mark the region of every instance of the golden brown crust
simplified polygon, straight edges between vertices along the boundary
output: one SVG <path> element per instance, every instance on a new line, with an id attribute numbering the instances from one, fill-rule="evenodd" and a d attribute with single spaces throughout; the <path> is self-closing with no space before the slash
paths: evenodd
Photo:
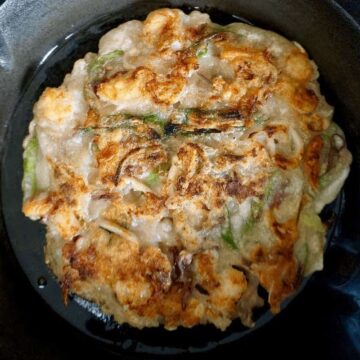
<path id="1" fill-rule="evenodd" d="M 323 147 L 323 141 L 321 136 L 316 136 L 311 139 L 305 150 L 304 167 L 305 172 L 309 179 L 309 181 L 312 187 L 315 188 L 318 186 L 320 171 L 320 154 Z"/>

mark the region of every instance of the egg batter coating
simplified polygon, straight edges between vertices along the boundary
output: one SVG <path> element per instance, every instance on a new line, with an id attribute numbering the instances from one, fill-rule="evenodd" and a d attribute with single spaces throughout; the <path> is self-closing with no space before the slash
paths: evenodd
<path id="1" fill-rule="evenodd" d="M 135 20 L 124 23 L 104 35 L 100 41 L 98 54 L 90 53 L 75 63 L 72 71 L 58 88 L 47 88 L 34 106 L 34 116 L 24 143 L 23 212 L 29 219 L 42 221 L 47 227 L 46 262 L 58 279 L 65 298 L 72 293 L 98 304 L 104 313 L 114 316 L 116 321 L 140 328 L 162 326 L 169 330 L 209 323 L 224 330 L 238 317 L 245 326 L 253 326 L 253 309 L 265 305 L 258 293 L 260 284 L 267 292 L 267 300 L 273 313 L 279 312 L 281 303 L 298 288 L 304 277 L 322 268 L 326 228 L 318 215 L 325 206 L 336 198 L 348 174 L 352 157 L 346 147 L 343 131 L 332 121 L 333 111 L 319 91 L 317 67 L 301 46 L 274 33 L 241 23 L 221 26 L 211 22 L 208 15 L 195 11 L 187 15 L 176 9 L 160 9 L 150 13 L 143 22 Z"/>

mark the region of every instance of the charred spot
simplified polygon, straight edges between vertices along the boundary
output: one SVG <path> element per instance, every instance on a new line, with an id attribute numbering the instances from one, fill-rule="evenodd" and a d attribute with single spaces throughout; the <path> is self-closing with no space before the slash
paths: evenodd
<path id="1" fill-rule="evenodd" d="M 150 140 L 158 140 L 162 137 L 161 136 L 158 132 L 151 128 L 150 128 L 147 130 L 148 134 Z"/>
<path id="2" fill-rule="evenodd" d="M 247 270 L 242 266 L 240 265 L 232 265 L 232 268 L 240 272 L 246 273 Z"/>
<path id="3" fill-rule="evenodd" d="M 97 94 L 100 87 L 101 89 L 102 85 L 102 84 L 106 83 L 108 80 L 109 79 L 104 79 L 102 80 L 97 80 L 95 84 L 94 82 L 92 85 L 92 88 L 94 93 Z"/>
<path id="4" fill-rule="evenodd" d="M 187 36 L 188 36 L 190 40 L 195 41 L 201 38 L 204 34 L 206 30 L 206 24 L 201 24 L 200 26 L 194 27 L 190 27 L 186 29 Z"/>
<path id="5" fill-rule="evenodd" d="M 168 19 L 168 20 L 163 26 L 159 35 L 161 36 L 165 36 L 166 35 L 170 32 L 171 33 L 173 29 L 173 25 L 171 21 L 173 19 Z"/>
<path id="6" fill-rule="evenodd" d="M 62 256 L 66 259 L 71 259 L 75 251 L 75 244 L 76 240 L 73 240 L 76 238 L 77 238 L 76 235 L 71 242 L 66 243 L 63 247 L 62 250 Z M 79 236 L 78 236 L 79 239 L 81 237 Z"/>
<path id="7" fill-rule="evenodd" d="M 114 176 L 110 174 L 108 174 L 101 177 L 101 179 L 103 184 L 110 183 L 114 183 L 115 179 L 114 181 Z"/>
<path id="8" fill-rule="evenodd" d="M 223 154 L 224 157 L 232 162 L 236 162 L 241 160 L 245 158 L 246 157 L 242 155 L 230 154 Z"/>
<path id="9" fill-rule="evenodd" d="M 82 280 L 86 280 L 88 278 L 92 277 L 94 274 L 95 273 L 92 267 L 90 266 L 86 266 L 79 269 L 78 270 L 80 279 Z"/>
<path id="10" fill-rule="evenodd" d="M 169 136 L 172 135 L 173 135 L 178 132 L 181 128 L 181 126 L 179 124 L 167 123 L 164 128 L 165 135 Z"/>
<path id="11" fill-rule="evenodd" d="M 260 262 L 264 261 L 266 255 L 262 247 L 261 248 L 260 246 L 256 248 L 253 254 L 254 261 L 256 262 Z"/>
<path id="12" fill-rule="evenodd" d="M 211 128 L 207 128 L 205 129 L 194 129 L 194 131 L 192 133 L 195 135 L 209 134 L 214 133 L 219 133 L 222 131 L 219 129 Z"/>
<path id="13" fill-rule="evenodd" d="M 97 158 L 101 160 L 102 159 L 108 159 L 117 154 L 119 147 L 119 145 L 115 143 L 110 143 L 103 149 L 99 152 Z"/>
<path id="14" fill-rule="evenodd" d="M 220 208 L 223 207 L 223 206 L 225 202 L 225 200 L 219 197 L 216 197 L 214 200 L 213 206 L 216 208 Z"/>
<path id="15" fill-rule="evenodd" d="M 217 33 L 211 36 L 211 39 L 215 42 L 220 42 L 226 40 L 227 40 L 228 36 L 228 34 L 224 32 L 220 32 L 218 33 Z"/>
<path id="16" fill-rule="evenodd" d="M 305 119 L 307 127 L 310 131 L 317 132 L 322 131 L 323 129 L 324 124 L 324 120 L 320 115 L 316 114 L 315 114 L 310 117 L 306 117 Z"/>
<path id="17" fill-rule="evenodd" d="M 248 70 L 246 70 L 243 72 L 243 76 L 244 80 L 245 80 L 249 81 L 254 79 L 255 78 L 255 74 Z"/>
<path id="18" fill-rule="evenodd" d="M 63 277 L 60 282 L 60 286 L 63 298 L 64 303 L 67 307 L 68 302 L 68 298 L 72 283 L 73 283 L 73 277 L 71 273 L 66 271 Z"/>
<path id="19" fill-rule="evenodd" d="M 257 95 L 246 95 L 242 98 L 241 99 L 239 105 L 241 110 L 244 115 L 244 116 L 248 116 L 251 114 L 252 114 L 258 100 L 258 99 Z"/>
<path id="20" fill-rule="evenodd" d="M 303 111 L 309 113 L 315 110 L 315 109 L 318 104 L 319 100 L 315 92 L 311 89 L 301 87 L 296 90 L 294 97 L 294 104 Z"/>
<path id="21" fill-rule="evenodd" d="M 136 166 L 132 165 L 129 165 L 125 167 L 123 171 L 124 174 L 128 176 L 134 175 L 133 174 L 136 169 Z"/>
<path id="22" fill-rule="evenodd" d="M 154 161 L 158 160 L 162 158 L 162 154 L 159 152 L 154 152 L 152 153 L 147 156 L 148 160 Z"/>
<path id="23" fill-rule="evenodd" d="M 288 223 L 281 224 L 274 220 L 272 223 L 272 229 L 274 233 L 278 238 L 281 242 L 281 247 L 276 250 L 277 251 L 272 252 L 271 256 L 274 255 L 284 257 L 288 259 L 291 259 L 293 255 L 292 251 L 293 243 L 297 235 L 297 230 L 296 225 L 291 221 L 286 222 Z"/>
<path id="24" fill-rule="evenodd" d="M 264 129 L 270 139 L 278 130 L 278 127 L 275 125 L 267 125 Z"/>
<path id="25" fill-rule="evenodd" d="M 145 274 L 146 278 L 149 280 L 154 287 L 155 292 L 159 293 L 159 294 L 163 292 L 164 291 L 168 290 L 170 281 L 171 281 L 169 277 L 169 273 L 165 271 L 161 268 L 160 267 L 158 268 L 154 267 L 154 268 L 150 270 L 150 268 Z"/>
<path id="26" fill-rule="evenodd" d="M 241 181 L 239 180 L 231 180 L 226 183 L 225 188 L 228 195 L 233 196 L 237 195 L 239 193 L 241 185 Z"/>
<path id="27" fill-rule="evenodd" d="M 227 194 L 231 196 L 235 196 L 238 200 L 242 200 L 250 196 L 256 195 L 256 191 L 250 186 L 241 184 L 240 180 L 234 179 L 229 180 L 225 185 L 225 190 Z"/>
<path id="28" fill-rule="evenodd" d="M 131 150 L 120 160 L 115 173 L 112 177 L 112 179 L 113 183 L 117 186 L 119 181 L 122 170 L 122 166 L 127 157 L 137 152 L 142 148 L 138 147 L 136 148 Z"/>
<path id="29" fill-rule="evenodd" d="M 53 168 L 54 173 L 54 177 L 56 178 L 60 178 L 62 174 L 62 173 L 58 165 L 55 164 Z"/>
<path id="30" fill-rule="evenodd" d="M 248 136 L 248 138 L 251 138 L 255 136 L 258 132 L 256 130 L 255 132 L 251 132 Z"/>
<path id="31" fill-rule="evenodd" d="M 71 184 L 67 183 L 63 183 L 59 186 L 61 193 L 62 191 L 62 194 L 66 196 L 67 195 L 68 195 L 72 194 L 73 190 L 73 186 L 72 188 Z"/>
<path id="32" fill-rule="evenodd" d="M 173 265 L 175 262 L 175 260 L 178 256 L 180 252 L 180 251 L 179 247 L 175 246 L 169 246 L 161 242 L 159 245 L 161 250 L 164 254 L 166 254 L 169 259 L 169 260 Z"/>
<path id="33" fill-rule="evenodd" d="M 285 264 L 293 261 L 293 250 L 292 246 L 288 246 L 287 244 L 284 244 L 281 246 L 270 254 L 270 255 L 274 260 L 274 261 L 280 263 L 278 264 L 283 265 Z"/>
<path id="34" fill-rule="evenodd" d="M 205 203 L 201 203 L 203 204 L 201 205 L 203 210 L 207 211 L 211 211 L 210 210 L 206 204 Z"/>
<path id="35" fill-rule="evenodd" d="M 284 196 L 284 187 L 283 187 L 278 191 L 276 192 L 273 198 L 271 205 L 272 208 L 278 208 L 281 204 L 283 200 Z"/>
<path id="36" fill-rule="evenodd" d="M 189 299 L 191 295 L 192 286 L 190 282 L 183 284 L 181 291 L 182 295 L 181 300 L 181 307 L 183 311 L 186 309 L 188 302 Z"/>
<path id="37" fill-rule="evenodd" d="M 221 129 L 213 128 L 198 128 L 190 131 L 183 131 L 179 133 L 180 135 L 191 136 L 202 135 L 216 133 L 220 133 L 221 131 Z"/>
<path id="38" fill-rule="evenodd" d="M 82 236 L 79 234 L 77 235 L 72 238 L 72 242 L 76 243 Z"/>
<path id="39" fill-rule="evenodd" d="M 233 269 L 238 271 L 244 274 L 247 281 L 249 281 L 248 272 L 243 266 L 235 264 L 235 265 L 230 266 L 233 268 Z"/>
<path id="40" fill-rule="evenodd" d="M 177 179 L 176 183 L 176 187 L 177 191 L 180 191 L 182 188 L 186 180 L 184 176 L 179 176 Z"/>
<path id="41" fill-rule="evenodd" d="M 51 210 L 51 214 L 55 213 L 65 202 L 64 199 L 60 198 L 61 199 L 56 199 Z"/>
<path id="42" fill-rule="evenodd" d="M 270 51 L 266 49 L 266 50 L 263 51 L 263 55 L 266 60 L 271 63 L 274 61 L 274 57 Z"/>
<path id="43" fill-rule="evenodd" d="M 286 234 L 286 230 L 282 227 L 282 225 L 275 221 L 273 221 L 272 224 L 272 228 L 277 237 L 280 237 L 278 238 L 282 239 L 286 238 L 287 232 Z"/>
<path id="44" fill-rule="evenodd" d="M 307 159 L 305 159 L 309 162 L 314 162 L 318 161 L 320 157 L 320 152 L 319 154 L 315 148 L 313 151 L 307 154 Z"/>
<path id="45" fill-rule="evenodd" d="M 307 99 L 312 102 L 317 102 L 318 100 L 318 98 L 315 92 L 311 89 L 305 89 L 304 94 Z"/>
<path id="46" fill-rule="evenodd" d="M 307 147 L 305 151 L 305 160 L 304 158 L 305 165 L 305 169 L 310 179 L 311 184 L 313 187 L 317 187 L 320 170 L 320 153 L 323 147 L 323 141 L 321 136 L 315 136 L 310 142 Z"/>
<path id="47" fill-rule="evenodd" d="M 118 195 L 113 193 L 107 192 L 102 192 L 104 193 L 92 194 L 92 197 L 91 195 L 92 200 L 108 200 L 112 199 Z"/>
<path id="48" fill-rule="evenodd" d="M 211 295 L 210 294 L 204 287 L 199 284 L 197 284 L 196 283 L 195 288 L 200 294 L 207 296 Z"/>
<path id="49" fill-rule="evenodd" d="M 288 159 L 281 154 L 277 153 L 274 158 L 275 158 L 276 163 L 278 167 L 285 170 L 293 167 L 294 166 L 294 162 L 293 161 Z"/>
<path id="50" fill-rule="evenodd" d="M 242 119 L 243 117 L 242 113 L 238 110 L 234 109 L 236 110 L 231 110 L 223 111 L 219 113 L 219 116 L 225 119 Z"/>
<path id="51" fill-rule="evenodd" d="M 201 147 L 198 144 L 194 143 L 190 142 L 192 143 L 188 143 L 187 146 L 191 148 L 198 153 L 198 154 L 202 159 L 203 157 L 203 151 Z M 181 151 L 179 151 L 179 155 L 181 153 L 182 156 L 187 156 L 187 149 L 183 148 L 182 147 L 183 152 Z"/>
<path id="52" fill-rule="evenodd" d="M 203 190 L 202 185 L 202 183 L 198 181 L 191 181 L 188 186 L 187 189 L 186 193 L 189 195 L 193 195 L 193 196 L 201 194 Z"/>
<path id="53" fill-rule="evenodd" d="M 72 268 L 77 270 L 79 274 L 80 279 L 83 280 L 93 276 L 95 273 L 95 269 L 94 271 L 93 265 L 96 261 L 96 249 L 92 246 L 91 245 L 88 249 L 82 252 L 78 253 L 72 255 L 70 259 L 70 264 Z"/>
<path id="54" fill-rule="evenodd" d="M 192 257 L 181 256 L 181 248 L 174 246 L 167 249 L 168 255 L 173 265 L 172 267 L 171 278 L 174 283 L 191 283 L 192 281 L 191 265 L 192 261 Z"/>

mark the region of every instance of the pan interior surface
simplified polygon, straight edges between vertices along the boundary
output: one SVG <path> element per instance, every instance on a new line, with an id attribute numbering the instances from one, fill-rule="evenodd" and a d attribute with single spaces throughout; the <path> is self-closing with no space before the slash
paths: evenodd
<path id="1" fill-rule="evenodd" d="M 130 353 L 165 354 L 170 355 L 208 351 L 220 345 L 235 341 L 269 321 L 273 317 L 267 309 L 263 309 L 256 315 L 258 320 L 255 328 L 247 329 L 236 320 L 224 333 L 211 326 L 201 326 L 191 329 L 180 329 L 174 332 L 169 332 L 160 328 L 139 330 L 124 325 L 120 326 L 101 313 L 96 306 L 76 296 L 72 298 L 67 307 L 64 306 L 58 284 L 44 262 L 43 248 L 45 239 L 44 227 L 27 219 L 21 214 L 22 196 L 20 191 L 22 174 L 22 139 L 26 136 L 28 122 L 31 121 L 33 104 L 46 86 L 59 86 L 65 74 L 69 72 L 76 59 L 81 58 L 89 51 L 96 52 L 98 40 L 102 35 L 122 22 L 133 19 L 142 19 L 153 9 L 171 5 L 161 2 L 127 5 L 122 9 L 91 20 L 76 31 L 70 31 L 66 37 L 52 46 L 35 68 L 29 74 L 23 83 L 22 92 L 9 123 L 4 149 L 2 168 L 2 204 L 6 230 L 17 259 L 32 284 L 47 303 L 62 317 L 85 334 L 100 341 L 118 352 Z M 352 173 L 343 193 L 334 204 L 324 209 L 323 216 L 329 218 L 336 214 L 336 220 L 329 234 L 329 243 L 334 238 L 349 237 L 359 233 L 357 224 L 344 221 L 350 213 L 358 208 L 358 191 L 356 187 L 359 164 L 355 163 Z M 222 7 L 225 11 L 215 10 L 215 7 L 200 6 L 203 2 L 197 6 L 181 6 L 180 2 L 172 2 L 171 7 L 179 7 L 187 12 L 195 8 L 209 13 L 213 21 L 223 24 L 232 22 L 243 21 L 277 31 L 285 30 L 283 26 L 272 26 L 253 9 L 261 7 L 261 1 L 254 1 L 254 8 L 240 2 L 225 1 Z M 353 131 L 354 123 L 353 117 L 354 109 L 338 100 L 338 96 L 334 89 L 330 74 L 331 63 L 324 72 L 320 61 L 320 71 L 323 75 L 323 93 L 336 107 L 335 119 L 345 130 L 351 150 L 356 157 L 358 149 L 355 145 L 360 126 Z M 283 12 L 294 10 L 300 12 L 297 16 L 301 17 L 301 8 L 289 6 L 288 10 L 285 6 Z M 286 36 L 295 33 L 294 26 L 288 23 L 289 31 L 283 31 Z M 310 55 L 316 56 L 309 47 Z M 322 24 L 316 25 L 309 23 L 309 26 L 322 26 Z M 284 307 L 292 300 L 290 299 L 284 303 Z"/>

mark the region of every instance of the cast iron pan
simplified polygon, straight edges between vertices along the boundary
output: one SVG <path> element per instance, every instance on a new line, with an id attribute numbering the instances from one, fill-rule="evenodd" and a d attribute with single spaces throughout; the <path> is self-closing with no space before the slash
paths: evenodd
<path id="1" fill-rule="evenodd" d="M 150 329 L 138 330 L 125 325 L 119 327 L 110 318 L 103 315 L 96 306 L 77 297 L 71 298 L 67 307 L 63 304 L 59 286 L 44 262 L 43 250 L 44 242 L 44 227 L 25 218 L 21 212 L 22 142 L 32 115 L 32 106 L 46 86 L 59 86 L 65 74 L 70 71 L 75 60 L 82 57 L 89 51 L 97 51 L 97 42 L 103 34 L 120 23 L 132 19 L 143 19 L 151 10 L 161 7 L 179 7 L 188 12 L 195 8 L 209 13 L 213 21 L 224 24 L 236 21 L 243 21 L 278 32 L 302 44 L 319 65 L 322 89 L 327 98 L 336 108 L 335 119 L 345 131 L 354 159 L 351 174 L 342 193 L 335 202 L 326 208 L 322 214 L 324 219 L 336 218 L 329 233 L 326 259 L 329 264 L 326 268 L 330 286 L 352 291 L 360 281 L 359 270 L 356 261 L 359 257 L 360 243 L 359 223 L 356 219 L 360 204 L 358 184 L 359 175 L 360 83 L 356 77 L 360 58 L 360 30 L 344 11 L 331 1 L 227 1 L 161 2 L 120 1 L 115 4 L 104 1 L 91 1 L 81 0 L 75 5 L 65 1 L 60 9 L 56 7 L 56 1 L 48 1 L 46 5 L 23 1 L 23 6 L 16 6 L 9 0 L 0 11 L 0 22 L 3 26 L 0 38 L 0 64 L 2 71 L 0 79 L 3 83 L 12 79 L 6 85 L 11 96 L 7 100 L 1 99 L 3 115 L 2 151 L 1 193 L 4 225 L 13 249 L 19 263 L 35 289 L 54 311 L 86 335 L 97 340 L 112 351 L 121 354 L 148 356 L 167 355 L 171 356 L 209 351 L 221 345 L 236 341 L 273 318 L 267 308 L 259 309 L 255 315 L 258 320 L 255 329 L 246 329 L 237 320 L 224 333 L 211 326 L 201 326 L 169 332 L 162 329 Z M 330 260 L 340 252 L 352 260 L 342 272 Z M 20 32 L 21 21 L 27 21 L 34 33 L 25 39 Z M 28 57 L 19 62 L 20 56 L 27 52 Z M 5 18 L 1 11 L 8 11 Z M 83 15 L 75 18 L 74 13 Z M 9 29 L 9 20 L 13 21 Z"/>

